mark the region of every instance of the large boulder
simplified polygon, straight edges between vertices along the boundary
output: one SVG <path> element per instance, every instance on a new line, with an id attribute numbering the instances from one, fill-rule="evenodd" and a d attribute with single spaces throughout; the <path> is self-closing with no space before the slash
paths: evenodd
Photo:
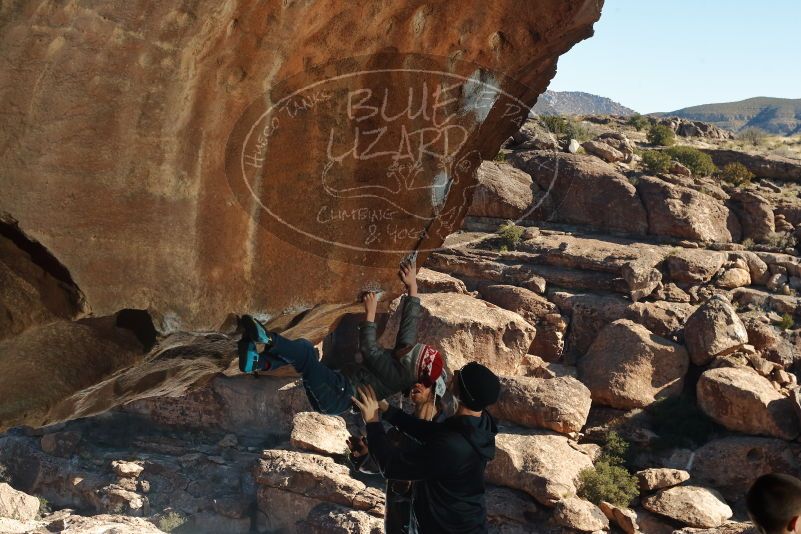
<path id="1" fill-rule="evenodd" d="M 515 533 L 520 532 L 538 532 L 550 515 L 528 495 L 521 491 L 492 485 L 487 485 L 486 494 L 487 518 L 491 533 L 495 531 Z"/>
<path id="2" fill-rule="evenodd" d="M 749 153 L 738 150 L 719 148 L 705 148 L 701 149 L 710 155 L 716 166 L 722 167 L 729 163 L 736 162 L 742 164 L 757 177 L 789 181 L 801 182 L 801 164 L 795 159 L 774 155 L 768 155 Z"/>
<path id="3" fill-rule="evenodd" d="M 476 217 L 487 217 L 517 220 L 528 210 L 534 199 L 534 191 L 538 189 L 528 174 L 506 163 L 490 161 L 482 161 L 477 173 L 477 185 L 473 192 L 473 198 L 466 215 Z"/>
<path id="4" fill-rule="evenodd" d="M 713 490 L 697 486 L 676 486 L 656 493 L 643 499 L 643 507 L 650 511 L 670 518 L 692 527 L 708 528 L 720 526 L 734 514 L 719 493 Z"/>
<path id="5" fill-rule="evenodd" d="M 575 295 L 565 293 L 553 295 L 562 312 L 570 317 L 570 322 L 565 350 L 567 361 L 575 361 L 587 352 L 600 331 L 611 322 L 623 318 L 627 308 L 631 303 L 625 299 L 615 296 L 586 293 Z"/>
<path id="6" fill-rule="evenodd" d="M 760 310 L 757 315 L 743 318 L 743 322 L 747 331 L 749 343 L 766 359 L 779 364 L 784 368 L 790 368 L 799 357 L 799 355 L 790 341 L 782 335 L 782 331 L 775 327 L 769 323 L 763 322 L 765 318 Z"/>
<path id="7" fill-rule="evenodd" d="M 7 518 L 22 521 L 26 521 L 34 519 L 37 515 L 39 511 L 40 505 L 39 499 L 35 497 L 14 489 L 8 484 L 4 482 L 0 482 L 0 518 Z"/>
<path id="8" fill-rule="evenodd" d="M 699 528 L 687 527 L 675 530 L 672 530 L 671 534 L 761 534 L 751 522 L 728 521 L 717 527 L 707 528 Z"/>
<path id="9" fill-rule="evenodd" d="M 683 327 L 690 314 L 695 310 L 695 306 L 686 303 L 663 301 L 653 302 L 636 302 L 627 307 L 625 311 L 625 318 L 629 319 L 644 326 L 656 335 L 666 338 L 675 337 Z"/>
<path id="10" fill-rule="evenodd" d="M 726 367 L 706 370 L 701 376 L 697 384 L 698 405 L 709 417 L 729 429 L 745 433 L 776 437 L 791 440 L 800 434 L 799 420 L 790 398 L 783 395 L 774 388 L 770 381 L 749 367 Z"/>
<path id="11" fill-rule="evenodd" d="M 565 223 L 585 225 L 600 229 L 617 231 L 640 235 L 647 233 L 648 225 L 646 212 L 632 184 L 611 165 L 589 155 L 558 153 L 543 151 L 527 151 L 513 154 L 507 159 L 511 164 L 529 173 L 544 193 L 535 200 L 537 207 L 527 218 L 535 220 L 552 220 Z"/>
<path id="12" fill-rule="evenodd" d="M 567 325 L 561 316 L 557 306 L 538 294 L 526 288 L 502 284 L 482 285 L 480 291 L 481 298 L 496 305 L 519 314 L 536 328 L 536 333 L 529 352 L 543 358 L 547 361 L 556 361 L 561 358 L 564 348 L 564 337 Z"/>
<path id="13" fill-rule="evenodd" d="M 751 279 L 753 284 L 762 285 L 766 284 L 770 277 L 770 273 L 768 265 L 755 253 L 751 251 L 735 251 L 730 254 L 730 259 L 735 261 L 740 260 L 744 261 L 748 268 Z"/>
<path id="14" fill-rule="evenodd" d="M 725 270 L 724 273 L 715 281 L 715 285 L 723 289 L 733 289 L 750 285 L 752 281 L 750 273 L 748 269 L 739 267 L 735 267 Z"/>
<path id="15" fill-rule="evenodd" d="M 330 457 L 284 450 L 265 450 L 253 470 L 258 489 L 257 495 L 259 508 L 270 520 L 270 529 L 293 529 L 297 522 L 307 519 L 317 506 L 328 503 L 363 511 L 379 517 L 384 514 L 384 496 L 382 491 L 368 487 L 362 482 L 351 478 L 348 467 L 337 463 Z"/>
<path id="16" fill-rule="evenodd" d="M 599 504 L 599 508 L 609 520 L 615 524 L 626 534 L 636 534 L 639 530 L 639 526 L 637 520 L 637 513 L 629 508 L 624 508 L 602 500 Z"/>
<path id="17" fill-rule="evenodd" d="M 801 468 L 798 459 L 801 454 L 801 445 L 776 438 L 734 435 L 712 440 L 695 450 L 694 459 L 691 470 L 693 481 L 717 489 L 729 500 L 735 501 L 741 498 L 760 475 L 776 472 L 786 473 L 797 477 L 801 475 Z"/>
<path id="18" fill-rule="evenodd" d="M 534 338 L 535 328 L 517 314 L 468 295 L 452 293 L 420 294 L 422 312 L 418 325 L 418 342 L 432 344 L 443 353 L 449 369 L 456 370 L 472 360 L 484 364 L 498 374 L 515 375 Z M 400 300 L 396 300 L 390 305 L 391 315 L 380 341 L 383 346 L 393 346 L 397 335 L 400 314 L 394 313 Z"/>
<path id="19" fill-rule="evenodd" d="M 639 261 L 629 262 L 623 265 L 621 269 L 621 275 L 628 285 L 630 298 L 635 302 L 652 294 L 654 290 L 661 286 L 662 278 L 661 272 L 655 268 L 653 260 L 645 259 Z"/>
<path id="20" fill-rule="evenodd" d="M 302 383 L 299 379 L 263 376 L 256 380 L 249 376 L 239 374 L 233 377 L 217 377 L 209 384 L 180 397 L 172 398 L 157 397 L 145 399 L 125 405 L 124 410 L 144 416 L 156 423 L 167 426 L 178 426 L 201 430 L 234 432 L 241 437 L 287 441 L 292 433 L 295 415 L 302 412 L 310 412 L 312 408 Z M 270 420 L 269 426 L 263 423 Z"/>
<path id="21" fill-rule="evenodd" d="M 17 246 L 24 254 L 38 244 L 36 259 L 51 280 L 15 297 L 16 304 L 28 302 L 55 279 L 84 297 L 84 305 L 41 314 L 37 311 L 58 300 L 48 295 L 32 310 L 31 320 L 74 319 L 85 310 L 99 318 L 124 310 L 147 310 L 160 333 L 217 331 L 237 313 L 308 321 L 310 310 L 330 306 L 324 326 L 330 330 L 348 312 L 364 289 L 382 289 L 397 296 L 396 264 L 410 250 L 420 251 L 420 265 L 464 219 L 483 155 L 492 154 L 517 130 L 553 74 L 558 57 L 590 34 L 602 7 L 596 2 L 538 4 L 521 11 L 515 0 L 498 0 L 489 11 L 481 0 L 415 6 L 378 2 L 325 4 L 244 0 L 224 5 L 208 0 L 185 5 L 157 2 L 94 5 L 87 9 L 37 0 L 2 6 L 0 85 L 3 89 L 2 144 L 21 148 L 0 153 L 0 234 L 15 223 L 27 238 Z M 107 377 L 94 374 L 93 349 L 48 368 L 48 381 L 40 380 L 41 367 L 0 356 L 0 374 L 23 384 L 47 383 L 53 391 L 24 393 L 0 387 L 0 397 L 14 399 L 0 424 L 42 424 L 41 411 L 30 408 L 40 393 L 65 398 L 95 387 L 107 398 L 86 401 L 100 411 L 115 405 L 110 398 L 143 379 L 99 384 Z M 176 377 L 166 359 L 183 359 L 175 352 L 158 358 L 166 366 L 147 376 L 152 389 L 167 389 Z M 180 379 L 195 385 L 221 369 L 194 375 L 188 366 Z M 69 120 L 53 120 L 52 110 L 68 110 Z M 150 365 L 155 358 L 144 358 L 133 366 Z M 517 81 L 504 73 L 523 73 Z"/>
<path id="22" fill-rule="evenodd" d="M 677 395 L 682 391 L 684 377 L 689 367 L 689 357 L 684 347 L 652 333 L 643 326 L 626 319 L 621 319 L 611 323 L 602 330 L 587 352 L 578 362 L 578 377 L 591 391 L 593 401 L 616 408 L 629 409 L 647 406 L 659 398 Z"/>
<path id="23" fill-rule="evenodd" d="M 746 328 L 729 301 L 723 295 L 714 295 L 696 309 L 694 313 L 687 319 L 684 330 L 685 342 L 693 362 L 697 365 L 705 365 L 718 356 L 727 354 L 734 351 L 749 341 Z"/>
<path id="24" fill-rule="evenodd" d="M 502 429 L 496 436 L 496 457 L 487 464 L 486 479 L 490 483 L 520 490 L 526 492 L 543 505 L 553 507 L 558 501 L 576 494 L 576 485 L 579 473 L 583 469 L 592 467 L 592 460 L 586 453 L 580 450 L 566 437 L 550 431 L 538 430 L 525 431 L 521 430 Z"/>
<path id="25" fill-rule="evenodd" d="M 609 521 L 602 511 L 595 505 L 588 501 L 577 497 L 569 497 L 557 503 L 554 509 L 553 516 L 556 523 L 561 526 L 577 530 L 583 532 L 593 532 L 601 530 L 607 530 L 609 526 Z"/>
<path id="26" fill-rule="evenodd" d="M 116 369 L 138 363 L 144 356 L 143 347 L 131 331 L 116 326 L 113 317 L 98 319 L 86 319 L 74 322 L 60 321 L 29 328 L 17 336 L 0 340 L 0 376 L 0 390 L 2 397 L 14 401 L 0 403 L 0 429 L 21 424 L 42 425 L 63 419 L 65 415 L 78 416 L 98 413 L 92 410 L 81 410 L 84 404 L 68 399 L 73 392 L 86 388 L 105 378 Z M 41 379 L 41 369 L 48 369 L 48 380 Z M 72 369 L 68 374 L 59 375 L 61 369 Z M 138 384 L 130 384 L 129 389 L 135 389 Z"/>
<path id="27" fill-rule="evenodd" d="M 649 492 L 678 485 L 690 478 L 690 473 L 684 470 L 667 468 L 649 468 L 636 473 L 640 490 L 644 492 Z"/>
<path id="28" fill-rule="evenodd" d="M 755 242 L 760 243 L 766 242 L 772 235 L 776 231 L 773 208 L 770 202 L 764 197 L 752 191 L 744 190 L 739 190 L 732 193 L 732 199 L 742 227 L 742 235 L 743 239 L 750 239 Z"/>
<path id="29" fill-rule="evenodd" d="M 346 441 L 350 435 L 344 420 L 340 417 L 321 414 L 317 412 L 299 412 L 294 417 L 290 442 L 292 446 L 315 453 L 331 455 L 345 454 L 348 449 Z"/>
<path id="30" fill-rule="evenodd" d="M 451 292 L 467 294 L 468 292 L 464 282 L 448 274 L 423 267 L 418 270 L 417 276 L 418 292 L 423 293 Z"/>
<path id="31" fill-rule="evenodd" d="M 695 284 L 708 282 L 722 267 L 726 259 L 726 255 L 720 252 L 701 249 L 680 249 L 667 257 L 666 264 L 671 281 L 682 284 Z"/>
<path id="32" fill-rule="evenodd" d="M 720 200 L 690 188 L 672 184 L 657 178 L 645 176 L 639 179 L 637 188 L 648 215 L 648 233 L 652 235 L 665 236 L 704 242 L 727 243 L 739 237 L 739 227 L 732 233 L 731 225 L 733 216 L 730 211 Z"/>
<path id="33" fill-rule="evenodd" d="M 609 163 L 614 163 L 619 161 L 623 161 L 626 157 L 624 153 L 608 144 L 597 140 L 590 140 L 581 145 L 586 152 L 599 158 Z"/>
<path id="34" fill-rule="evenodd" d="M 490 407 L 490 412 L 499 419 L 531 428 L 543 428 L 562 433 L 578 432 L 586 423 L 591 404 L 590 392 L 583 384 L 573 377 L 564 376 L 547 379 L 528 377 L 501 377 L 501 394 L 497 403 Z"/>
<path id="35" fill-rule="evenodd" d="M 384 523 L 382 519 L 370 515 L 362 511 L 350 509 L 342 506 L 325 503 L 313 508 L 305 520 L 300 521 L 297 525 L 297 531 L 312 534 L 384 534 Z"/>

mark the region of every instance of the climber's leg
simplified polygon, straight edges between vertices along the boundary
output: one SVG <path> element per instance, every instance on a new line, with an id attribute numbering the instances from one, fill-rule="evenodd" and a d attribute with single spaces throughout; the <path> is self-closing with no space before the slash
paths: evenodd
<path id="1" fill-rule="evenodd" d="M 272 343 L 267 351 L 272 356 L 292 364 L 297 371 L 302 374 L 304 387 L 310 402 L 315 410 L 325 414 L 338 415 L 348 410 L 351 406 L 352 402 L 351 398 L 355 393 L 348 379 L 340 372 L 329 368 L 320 362 L 317 350 L 311 342 L 305 339 L 291 340 L 272 332 L 267 334 L 272 338 Z"/>

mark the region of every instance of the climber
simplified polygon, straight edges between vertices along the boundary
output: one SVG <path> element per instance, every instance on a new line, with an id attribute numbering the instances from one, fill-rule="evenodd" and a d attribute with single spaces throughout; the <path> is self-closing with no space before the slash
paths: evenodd
<path id="1" fill-rule="evenodd" d="M 386 489 L 384 525 L 386 534 L 406 534 L 410 533 L 411 508 L 413 489 L 413 482 L 404 480 L 386 480 Z M 428 387 L 420 383 L 415 383 L 407 394 L 414 408 L 414 416 L 420 420 L 440 422 L 445 419 L 441 398 L 433 387 Z M 351 436 L 347 442 L 350 452 L 350 459 L 355 468 L 363 472 L 373 474 L 381 473 L 377 463 L 370 457 L 368 445 L 364 436 Z M 387 434 L 387 438 L 393 446 L 406 450 L 418 447 L 421 443 L 392 427 Z"/>
<path id="2" fill-rule="evenodd" d="M 801 480 L 788 474 L 771 473 L 758 477 L 748 491 L 746 497 L 746 503 L 749 516 L 762 534 L 780 534 L 801 533 Z"/>
<path id="3" fill-rule="evenodd" d="M 488 533 L 484 479 L 486 463 L 494 457 L 497 427 L 493 417 L 484 409 L 496 402 L 500 393 L 500 381 L 494 373 L 481 364 L 471 362 L 455 372 L 448 385 L 458 406 L 456 414 L 440 423 L 421 420 L 389 406 L 385 399 L 380 401 L 370 385 L 358 387 L 359 398 L 354 400 L 366 424 L 368 445 L 371 457 L 378 465 L 383 476 L 388 479 L 415 481 L 412 500 L 412 516 L 410 522 L 410 533 Z M 418 441 L 422 444 L 409 450 L 390 445 L 381 418 Z"/>
<path id="4" fill-rule="evenodd" d="M 441 396 L 446 387 L 445 362 L 439 351 L 429 345 L 417 343 L 417 324 L 420 313 L 420 300 L 417 294 L 416 269 L 413 262 L 403 261 L 398 274 L 406 289 L 399 306 L 401 313 L 398 335 L 393 349 L 382 349 L 376 342 L 376 315 L 378 299 L 375 293 L 369 292 L 363 297 L 366 317 L 359 325 L 360 348 L 364 359 L 363 364 L 351 363 L 338 370 L 331 369 L 319 361 L 317 349 L 306 339 L 290 340 L 274 332 L 268 332 L 262 324 L 249 315 L 245 315 L 239 320 L 244 332 L 238 344 L 240 370 L 247 373 L 263 370 L 272 370 L 290 363 L 302 376 L 303 384 L 312 407 L 322 413 L 332 415 L 342 414 L 353 407 L 352 399 L 357 387 L 369 385 L 384 398 L 408 389 L 417 382 L 436 389 Z M 265 347 L 259 352 L 257 344 L 261 344 Z"/>

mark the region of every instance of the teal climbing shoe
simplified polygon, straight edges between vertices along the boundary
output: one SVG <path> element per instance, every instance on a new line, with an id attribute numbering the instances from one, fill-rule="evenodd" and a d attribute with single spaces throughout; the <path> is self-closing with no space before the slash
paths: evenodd
<path id="1" fill-rule="evenodd" d="M 244 337 L 238 341 L 239 369 L 244 373 L 250 373 L 259 370 L 259 360 L 260 356 L 256 349 L 255 343 L 251 340 Z"/>
<path id="2" fill-rule="evenodd" d="M 266 330 L 263 325 L 250 315 L 243 315 L 240 319 L 240 323 L 244 330 L 245 335 L 252 341 L 265 344 L 268 348 L 272 343 L 271 335 Z"/>

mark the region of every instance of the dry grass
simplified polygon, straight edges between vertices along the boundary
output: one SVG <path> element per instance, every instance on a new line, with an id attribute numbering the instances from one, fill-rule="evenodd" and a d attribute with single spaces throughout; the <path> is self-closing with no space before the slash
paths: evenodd
<path id="1" fill-rule="evenodd" d="M 788 137 L 772 135 L 768 135 L 759 146 L 755 146 L 742 140 L 737 139 L 733 140 L 726 140 L 719 143 L 720 148 L 728 148 L 741 151 L 766 155 L 774 155 L 801 160 L 801 136 L 797 135 L 792 137 Z"/>

